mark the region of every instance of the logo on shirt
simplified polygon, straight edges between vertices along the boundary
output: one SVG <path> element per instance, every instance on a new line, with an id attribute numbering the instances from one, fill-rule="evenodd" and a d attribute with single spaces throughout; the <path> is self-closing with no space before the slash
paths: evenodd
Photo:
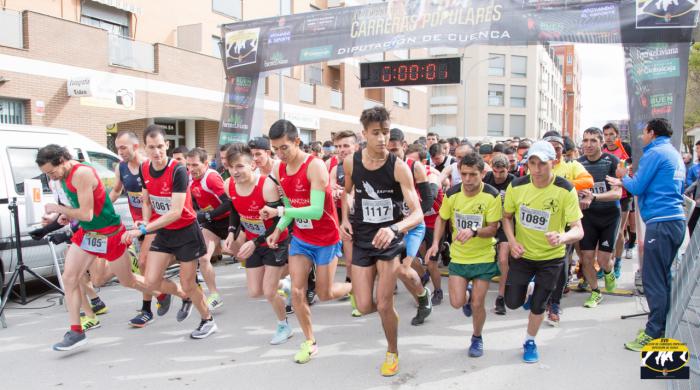
<path id="1" fill-rule="evenodd" d="M 544 206 L 544 210 L 550 211 L 552 213 L 558 213 L 559 209 L 559 202 L 558 200 L 553 198 L 548 198 L 550 199 L 547 199 L 543 202 Z"/>
<path id="2" fill-rule="evenodd" d="M 199 198 L 201 196 L 201 192 L 199 187 L 193 186 L 191 189 L 192 194 L 195 198 Z"/>
<path id="3" fill-rule="evenodd" d="M 484 214 L 486 210 L 486 206 L 484 204 L 480 203 L 474 206 L 472 210 L 472 214 Z"/>
<path id="4" fill-rule="evenodd" d="M 162 193 L 166 193 L 170 192 L 170 188 L 167 183 L 164 182 L 161 189 Z"/>

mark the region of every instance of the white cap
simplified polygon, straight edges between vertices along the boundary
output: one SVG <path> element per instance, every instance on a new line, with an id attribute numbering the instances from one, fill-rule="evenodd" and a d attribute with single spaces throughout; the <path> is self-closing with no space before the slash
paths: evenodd
<path id="1" fill-rule="evenodd" d="M 528 151 L 527 155 L 527 159 L 533 156 L 537 156 L 540 160 L 544 162 L 548 161 L 552 161 L 556 159 L 556 153 L 552 145 L 547 141 L 537 141 L 531 145 Z"/>

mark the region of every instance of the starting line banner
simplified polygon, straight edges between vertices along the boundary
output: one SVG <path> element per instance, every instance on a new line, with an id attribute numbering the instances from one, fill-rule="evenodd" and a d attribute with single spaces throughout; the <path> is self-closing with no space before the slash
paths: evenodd
<path id="1" fill-rule="evenodd" d="M 660 116 L 669 118 L 677 130 L 682 128 L 687 70 L 688 48 L 693 28 L 697 25 L 699 0 L 637 0 L 609 1 L 583 0 L 395 0 L 370 5 L 347 7 L 240 22 L 222 25 L 222 56 L 227 78 L 227 85 L 218 142 L 247 141 L 254 125 L 261 126 L 262 114 L 256 112 L 256 100 L 262 100 L 257 87 L 259 78 L 274 70 L 325 61 L 361 56 L 393 50 L 442 46 L 463 47 L 475 44 L 498 45 L 524 45 L 548 42 L 623 44 L 625 48 L 631 129 L 635 135 L 640 130 L 638 124 L 651 117 Z"/>

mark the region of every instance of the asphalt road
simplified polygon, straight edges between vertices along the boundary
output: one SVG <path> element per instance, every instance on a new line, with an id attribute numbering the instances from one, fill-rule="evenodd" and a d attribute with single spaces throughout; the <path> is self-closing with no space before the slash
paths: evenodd
<path id="1" fill-rule="evenodd" d="M 9 390 L 20 389 L 232 389 L 319 388 L 336 390 L 377 388 L 492 389 L 590 389 L 595 386 L 616 389 L 665 389 L 664 381 L 640 381 L 640 354 L 624 350 L 623 345 L 645 324 L 642 318 L 621 320 L 619 315 L 639 312 L 640 300 L 634 297 L 606 296 L 599 308 L 586 309 L 581 306 L 588 294 L 571 292 L 564 299 L 561 327 L 553 328 L 544 324 L 537 339 L 541 362 L 531 365 L 521 363 L 521 355 L 528 313 L 521 309 L 499 316 L 489 312 L 484 331 L 485 355 L 477 360 L 466 354 L 471 333 L 471 321 L 450 307 L 447 295 L 443 304 L 436 307 L 424 325 L 417 327 L 409 325 L 415 310 L 412 300 L 401 285 L 395 302 L 401 317 L 399 333 L 400 373 L 391 379 L 379 376 L 379 367 L 384 357 L 385 343 L 378 315 L 352 319 L 349 301 L 318 303 L 311 308 L 320 353 L 306 365 L 295 364 L 292 358 L 303 338 L 293 314 L 289 317 L 295 334 L 285 345 L 273 346 L 267 344 L 274 331 L 275 320 L 266 301 L 247 298 L 244 271 L 237 264 L 216 267 L 217 279 L 226 303 L 215 315 L 220 331 L 205 340 L 190 340 L 189 333 L 199 324 L 196 312 L 182 324 L 175 321 L 175 314 L 180 302 L 174 299 L 170 313 L 143 329 L 132 329 L 126 323 L 140 306 L 140 294 L 117 285 L 102 288 L 100 295 L 111 310 L 101 317 L 102 327 L 88 332 L 88 346 L 73 352 L 54 352 L 49 347 L 61 338 L 67 327 L 67 315 L 63 306 L 53 305 L 56 299 L 42 298 L 25 308 L 11 302 L 6 313 L 9 328 L 0 330 L 0 388 Z M 634 260 L 626 260 L 621 287 L 632 288 Z M 493 303 L 497 286 L 493 283 L 486 300 L 489 309 Z M 344 278 L 345 269 L 338 268 L 337 279 Z"/>

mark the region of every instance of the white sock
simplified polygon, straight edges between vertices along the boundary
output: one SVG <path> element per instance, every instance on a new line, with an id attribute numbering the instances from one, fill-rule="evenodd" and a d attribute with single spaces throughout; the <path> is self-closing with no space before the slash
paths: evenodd
<path id="1" fill-rule="evenodd" d="M 286 325 L 288 324 L 287 319 L 286 317 L 285 319 L 281 320 L 278 321 L 278 325 Z"/>
<path id="2" fill-rule="evenodd" d="M 525 340 L 526 342 L 531 340 L 534 341 L 536 336 L 532 336 L 528 333 L 526 333 L 526 338 Z"/>

